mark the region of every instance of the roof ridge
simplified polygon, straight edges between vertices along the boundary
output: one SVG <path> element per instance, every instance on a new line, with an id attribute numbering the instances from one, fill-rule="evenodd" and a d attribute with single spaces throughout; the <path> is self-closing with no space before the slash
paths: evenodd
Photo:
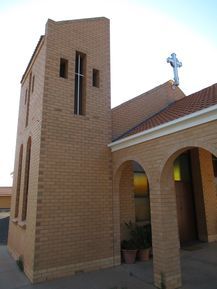
<path id="1" fill-rule="evenodd" d="M 56 20 L 58 21 L 49 18 L 49 19 L 47 20 L 52 21 L 58 24 L 62 24 L 76 22 L 94 21 L 101 20 L 110 20 L 110 19 L 104 16 L 97 16 L 99 17 L 95 17 L 79 18 L 75 19 L 61 20 Z"/>
<path id="2" fill-rule="evenodd" d="M 168 104 L 160 110 L 145 118 L 139 123 L 133 127 L 124 132 L 120 136 L 113 140 L 114 141 L 124 138 L 129 136 L 149 129 L 171 121 L 179 118 L 193 113 L 204 109 L 217 104 L 217 83 L 214 84 L 194 93 Z"/>
<path id="3" fill-rule="evenodd" d="M 186 100 L 186 96 L 187 97 L 192 97 L 201 93 L 204 92 L 209 95 L 208 90 L 213 88 L 213 87 L 217 86 L 217 83 L 215 83 L 211 85 L 200 90 L 185 96 L 185 97 L 184 97 L 180 99 L 176 100 L 170 104 L 178 104 L 176 103 L 184 101 Z M 161 112 L 160 110 L 159 112 Z"/>
<path id="4" fill-rule="evenodd" d="M 171 83 L 171 80 L 170 80 L 166 81 L 166 82 L 155 87 L 151 89 L 136 96 L 132 98 L 127 100 L 128 101 L 125 101 L 122 103 L 112 108 L 113 111 L 124 105 L 126 105 L 131 102 L 135 100 L 135 99 L 140 97 L 144 97 L 144 95 L 146 95 L 150 94 Z"/>
<path id="5" fill-rule="evenodd" d="M 128 130 L 124 132 L 124 133 L 117 137 L 118 138 L 113 139 L 113 141 L 117 141 L 117 140 L 122 138 L 129 133 L 141 125 L 145 122 L 152 118 L 158 114 L 162 112 L 168 108 L 170 106 L 176 102 L 175 100 L 174 102 L 170 103 L 164 107 L 160 110 L 147 117 L 144 119 L 139 123 L 132 127 Z"/>
<path id="6" fill-rule="evenodd" d="M 186 96 L 192 96 L 196 94 L 200 93 L 204 91 L 208 91 L 207 90 L 212 88 L 216 86 L 217 86 L 217 83 L 215 83 L 213 84 L 208 86 L 204 88 L 199 90 L 200 91 L 197 91 Z"/>

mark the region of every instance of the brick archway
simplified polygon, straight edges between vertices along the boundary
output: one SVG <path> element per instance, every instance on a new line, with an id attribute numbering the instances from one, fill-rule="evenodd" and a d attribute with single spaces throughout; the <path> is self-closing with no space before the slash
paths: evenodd
<path id="1" fill-rule="evenodd" d="M 198 224 L 199 228 L 199 239 L 206 241 L 212 241 L 217 240 L 217 203 L 216 190 L 214 184 L 214 179 L 212 163 L 212 154 L 216 156 L 216 150 L 210 147 L 209 146 L 209 151 L 203 148 L 195 146 L 186 146 L 172 152 L 163 164 L 162 162 L 160 181 L 160 188 L 161 216 L 161 223 L 162 229 L 159 235 L 158 241 L 161 245 L 156 245 L 156 253 L 158 256 L 158 267 L 155 271 L 155 278 L 157 275 L 157 282 L 156 284 L 159 288 L 162 281 L 162 275 L 166 286 L 166 288 L 178 288 L 181 284 L 181 272 L 180 265 L 179 246 L 178 225 L 177 218 L 176 195 L 173 174 L 173 165 L 174 161 L 179 155 L 188 150 L 194 155 L 195 172 L 193 172 L 195 178 L 198 179 L 200 174 L 201 178 L 201 188 L 204 201 L 204 211 L 205 225 L 200 219 Z M 199 195 L 199 185 L 197 188 L 197 192 Z M 204 225 L 207 231 L 205 234 Z M 165 267 L 165 262 L 166 260 L 167 266 Z"/>
<path id="2" fill-rule="evenodd" d="M 153 260 L 154 278 L 154 283 L 156 287 L 161 288 L 162 281 L 169 289 L 179 288 L 181 284 L 180 253 L 180 247 L 177 226 L 176 203 L 175 193 L 172 193 L 174 189 L 170 189 L 170 180 L 173 185 L 172 172 L 168 182 L 169 167 L 180 153 L 187 149 L 198 148 L 204 149 L 217 156 L 217 141 L 213 132 L 216 128 L 216 123 L 215 122 L 196 127 L 163 137 L 121 149 L 113 152 L 113 160 L 114 184 L 113 188 L 114 192 L 114 215 L 118 216 L 115 220 L 116 224 L 120 213 L 117 207 L 119 200 L 118 190 L 116 186 L 116 179 L 119 169 L 124 162 L 132 159 L 138 161 L 144 168 L 149 180 L 150 188 L 151 219 L 152 231 Z M 115 226 L 115 239 L 118 246 L 117 255 L 120 251 L 120 247 L 117 241 L 117 235 L 120 240 L 120 229 L 119 224 Z"/>
<path id="3" fill-rule="evenodd" d="M 125 222 L 130 222 L 128 221 L 136 222 L 135 202 L 134 195 L 134 171 L 133 164 L 137 164 L 141 169 L 146 176 L 148 185 L 149 187 L 148 177 L 144 168 L 138 161 L 131 159 L 127 159 L 120 164 L 115 171 L 114 176 L 114 188 L 113 186 L 114 192 L 113 198 L 114 226 L 114 253 L 117 262 L 121 262 L 120 253 L 120 245 L 121 241 L 126 237 L 126 233 Z"/>

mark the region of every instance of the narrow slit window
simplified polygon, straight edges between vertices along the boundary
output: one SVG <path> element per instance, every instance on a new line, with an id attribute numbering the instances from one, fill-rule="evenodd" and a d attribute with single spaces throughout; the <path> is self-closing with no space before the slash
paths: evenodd
<path id="1" fill-rule="evenodd" d="M 17 177 L 16 194 L 15 211 L 14 218 L 17 218 L 18 217 L 19 209 L 20 193 L 21 182 L 22 168 L 23 151 L 23 145 L 21 145 L 19 155 L 18 170 Z"/>
<path id="2" fill-rule="evenodd" d="M 25 127 L 26 127 L 28 126 L 29 116 L 30 100 L 31 85 L 32 81 L 32 73 L 30 73 L 29 80 L 29 84 L 27 96 L 27 101 L 26 116 L 26 122 Z"/>
<path id="3" fill-rule="evenodd" d="M 35 75 L 33 75 L 32 80 L 32 94 L 34 91 L 35 79 Z"/>
<path id="4" fill-rule="evenodd" d="M 85 107 L 84 108 L 85 102 L 85 79 L 86 63 L 86 59 L 85 55 L 79 52 L 76 52 L 75 72 L 75 81 L 74 100 L 74 113 L 77 115 L 84 115 L 84 111 Z"/>
<path id="5" fill-rule="evenodd" d="M 25 94 L 25 105 L 27 103 L 28 93 L 28 89 L 26 89 Z"/>
<path id="6" fill-rule="evenodd" d="M 63 78 L 68 78 L 68 60 L 61 58 L 60 59 L 60 63 L 59 76 Z"/>
<path id="7" fill-rule="evenodd" d="M 29 187 L 30 171 L 30 167 L 31 149 L 31 138 L 30 136 L 27 143 L 26 156 L 25 167 L 24 184 L 23 200 L 22 213 L 22 221 L 25 221 L 27 216 L 27 209 L 28 201 Z"/>
<path id="8" fill-rule="evenodd" d="M 93 69 L 92 76 L 92 86 L 99 88 L 99 70 L 95 69 Z"/>

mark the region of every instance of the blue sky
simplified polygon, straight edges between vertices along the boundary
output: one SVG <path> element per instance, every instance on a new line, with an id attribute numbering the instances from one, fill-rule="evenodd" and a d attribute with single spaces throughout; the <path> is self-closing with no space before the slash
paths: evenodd
<path id="1" fill-rule="evenodd" d="M 207 1 L 199 0 L 169 0 L 171 1 L 165 0 L 154 0 L 150 1 L 140 0 L 135 1 L 141 5 L 148 6 L 171 16 L 174 15 L 175 19 L 184 22 L 189 24 L 187 25 L 192 25 L 196 24 L 195 28 L 198 29 L 198 26 L 201 27 L 205 24 L 201 20 L 203 19 L 209 22 L 208 24 L 212 22 L 212 20 L 216 20 L 216 14 L 217 2 L 214 0 L 205 0 Z"/>
<path id="2" fill-rule="evenodd" d="M 179 60 L 184 64 L 179 70 L 180 87 L 186 95 L 217 82 L 217 39 L 216 35 L 217 27 L 217 1 L 208 0 L 204 1 L 187 0 L 182 1 L 144 0 L 57 0 L 0 0 L 0 9 L 1 45 L 0 44 L 1 62 L 0 77 L 1 81 L 0 116 L 0 134 L 2 138 L 0 145 L 0 185 L 11 185 L 12 181 L 10 174 L 13 170 L 20 89 L 20 80 L 40 36 L 44 31 L 47 19 L 60 20 L 104 16 L 110 18 L 111 22 L 111 91 L 112 107 L 117 105 L 173 78 L 173 73 L 170 65 L 166 63 L 166 59 L 172 52 L 176 53 Z"/>
<path id="3" fill-rule="evenodd" d="M 165 0 L 154 0 L 150 1 L 142 0 L 135 0 L 139 5 L 153 8 L 155 10 L 168 15 L 176 21 L 180 22 L 194 30 L 201 34 L 205 37 L 216 43 L 217 43 L 216 31 L 217 27 L 217 1 L 215 0 L 175 0 L 171 1 Z"/>

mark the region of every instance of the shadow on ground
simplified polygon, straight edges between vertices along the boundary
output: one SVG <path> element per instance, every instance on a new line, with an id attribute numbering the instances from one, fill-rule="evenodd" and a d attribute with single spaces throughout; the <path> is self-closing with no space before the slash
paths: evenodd
<path id="1" fill-rule="evenodd" d="M 0 288 L 3 289 L 154 289 L 153 282 L 152 261 L 145 262 L 141 262 L 131 265 L 124 264 L 115 268 L 105 269 L 93 272 L 76 274 L 77 275 L 45 282 L 43 283 L 32 285 L 21 271 L 20 272 L 14 261 L 9 254 L 5 245 L 0 245 Z M 182 273 L 183 281 L 183 289 L 217 289 L 217 243 L 213 243 L 209 244 L 204 244 L 193 250 L 182 250 L 181 253 Z"/>

